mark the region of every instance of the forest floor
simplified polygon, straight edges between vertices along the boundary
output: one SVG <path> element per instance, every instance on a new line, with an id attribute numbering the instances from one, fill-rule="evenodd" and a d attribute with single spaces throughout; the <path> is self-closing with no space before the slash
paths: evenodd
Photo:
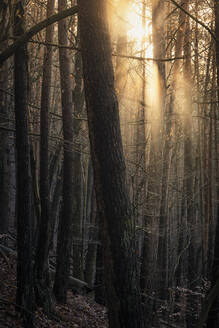
<path id="1" fill-rule="evenodd" d="M 68 293 L 68 303 L 65 305 L 56 305 L 57 317 L 56 319 L 49 319 L 39 307 L 35 314 L 35 319 L 34 323 L 36 328 L 90 328 L 108 328 L 107 312 L 105 307 L 95 303 L 89 296 L 75 295 L 71 292 Z M 22 327 L 22 320 L 20 314 L 15 309 L 16 285 L 16 257 L 12 256 L 8 257 L 1 253 L 0 256 L 0 328 L 15 327 L 17 328 Z"/>

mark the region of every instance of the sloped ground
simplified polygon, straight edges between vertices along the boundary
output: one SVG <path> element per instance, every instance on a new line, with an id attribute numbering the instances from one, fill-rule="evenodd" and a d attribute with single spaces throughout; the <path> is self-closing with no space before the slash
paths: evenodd
<path id="1" fill-rule="evenodd" d="M 107 328 L 108 326 L 106 308 L 96 303 L 88 297 L 78 295 L 74 295 L 70 292 L 69 292 L 67 305 L 56 305 L 57 318 L 53 320 L 49 319 L 40 309 L 37 310 L 35 318 L 35 327 L 39 328 Z M 15 311 L 16 280 L 16 257 L 11 257 L 9 258 L 0 252 L 0 328 L 15 327 L 17 328 L 22 327 L 22 320 L 19 313 Z"/>

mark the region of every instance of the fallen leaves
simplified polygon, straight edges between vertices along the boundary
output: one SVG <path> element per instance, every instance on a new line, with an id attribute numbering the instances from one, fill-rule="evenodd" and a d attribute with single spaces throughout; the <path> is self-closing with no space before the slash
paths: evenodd
<path id="1" fill-rule="evenodd" d="M 36 310 L 35 324 L 35 328 L 108 328 L 108 323 L 106 310 L 103 306 L 96 303 L 87 296 L 74 295 L 70 292 L 68 294 L 68 303 L 64 305 L 56 305 L 57 314 L 56 318 L 48 318 L 46 314 L 40 308 Z M 16 258 L 8 258 L 10 265 L 6 262 L 4 258 L 0 257 L 0 291 L 1 299 L 6 301 L 4 302 L 0 300 L 0 328 L 15 328 L 22 328 L 22 321 L 18 312 L 15 311 L 16 283 Z"/>

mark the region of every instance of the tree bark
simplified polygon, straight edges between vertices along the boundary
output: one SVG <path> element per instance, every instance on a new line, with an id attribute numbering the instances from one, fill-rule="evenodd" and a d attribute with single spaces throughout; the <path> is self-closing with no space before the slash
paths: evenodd
<path id="1" fill-rule="evenodd" d="M 72 90 L 70 77 L 71 69 L 70 63 L 69 50 L 63 48 L 59 48 L 59 57 L 60 73 L 62 109 L 63 123 L 64 147 L 63 178 L 63 188 L 62 195 L 63 201 L 61 219 L 59 222 L 58 236 L 57 253 L 57 260 L 55 282 L 54 287 L 54 291 L 57 301 L 65 304 L 67 300 L 67 285 L 70 268 L 70 260 L 72 245 L 72 234 L 73 212 L 73 154 L 70 147 L 73 141 L 73 120 L 72 116 L 73 112 L 72 103 Z M 59 44 L 68 45 L 67 24 L 66 20 L 61 20 L 58 25 L 58 32 Z M 67 0 L 59 0 L 58 4 L 58 8 L 60 12 L 67 7 Z"/>
<path id="2" fill-rule="evenodd" d="M 89 132 L 94 173 L 94 177 L 97 201 L 100 218 L 103 222 L 102 240 L 104 249 L 104 259 L 105 273 L 106 295 L 109 312 L 109 327 L 120 328 L 139 328 L 144 327 L 140 298 L 139 285 L 136 269 L 136 254 L 133 222 L 132 218 L 131 207 L 126 180 L 125 162 L 123 152 L 119 120 L 118 102 L 115 92 L 113 70 L 111 56 L 111 48 L 107 23 L 106 4 L 106 0 L 79 0 L 79 20 L 85 89 L 85 95 L 87 107 Z"/>
<path id="3" fill-rule="evenodd" d="M 17 209 L 17 287 L 16 302 L 22 309 L 25 327 L 33 327 L 33 310 L 34 306 L 33 279 L 32 256 L 32 226 L 31 203 L 31 186 L 30 153 L 30 147 L 28 133 L 27 100 L 28 78 L 28 72 L 27 65 L 28 63 L 27 50 L 25 45 L 24 45 L 16 50 L 14 58 L 14 83 L 15 105 L 16 139 L 17 171 L 17 197 L 16 201 Z M 25 21 L 24 16 L 24 1 L 17 1 L 13 8 L 14 12 L 14 35 L 19 36 L 23 34 Z"/>
<path id="4" fill-rule="evenodd" d="M 39 306 L 43 306 L 47 313 L 51 312 L 52 300 L 50 292 L 50 282 L 48 262 L 50 235 L 50 204 L 49 181 L 49 162 L 48 145 L 49 141 L 48 137 L 49 131 L 49 126 L 48 115 L 50 107 L 50 89 L 52 69 L 52 48 L 47 46 L 44 52 L 43 72 L 42 83 L 41 101 L 40 122 L 40 179 L 39 183 L 40 187 L 41 216 L 39 224 L 39 234 L 36 248 L 35 265 L 35 286 L 36 300 Z M 53 41 L 53 25 L 46 28 L 46 35 L 45 40 L 47 44 Z M 47 17 L 51 16 L 54 10 L 54 0 L 48 0 L 47 5 Z"/>

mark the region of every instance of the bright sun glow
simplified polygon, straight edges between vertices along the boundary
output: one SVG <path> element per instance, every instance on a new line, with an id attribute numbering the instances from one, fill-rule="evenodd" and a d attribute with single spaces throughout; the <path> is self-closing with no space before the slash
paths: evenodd
<path id="1" fill-rule="evenodd" d="M 145 27 L 143 27 L 142 19 L 142 15 L 140 9 L 136 4 L 133 8 L 130 8 L 127 14 L 128 28 L 128 38 L 131 40 L 135 41 L 136 45 L 136 50 L 138 51 L 143 50 L 146 57 L 152 57 L 153 55 L 153 49 L 151 39 L 152 29 L 151 24 L 151 20 L 148 19 L 148 18 L 150 14 L 147 10 L 146 12 Z"/>

